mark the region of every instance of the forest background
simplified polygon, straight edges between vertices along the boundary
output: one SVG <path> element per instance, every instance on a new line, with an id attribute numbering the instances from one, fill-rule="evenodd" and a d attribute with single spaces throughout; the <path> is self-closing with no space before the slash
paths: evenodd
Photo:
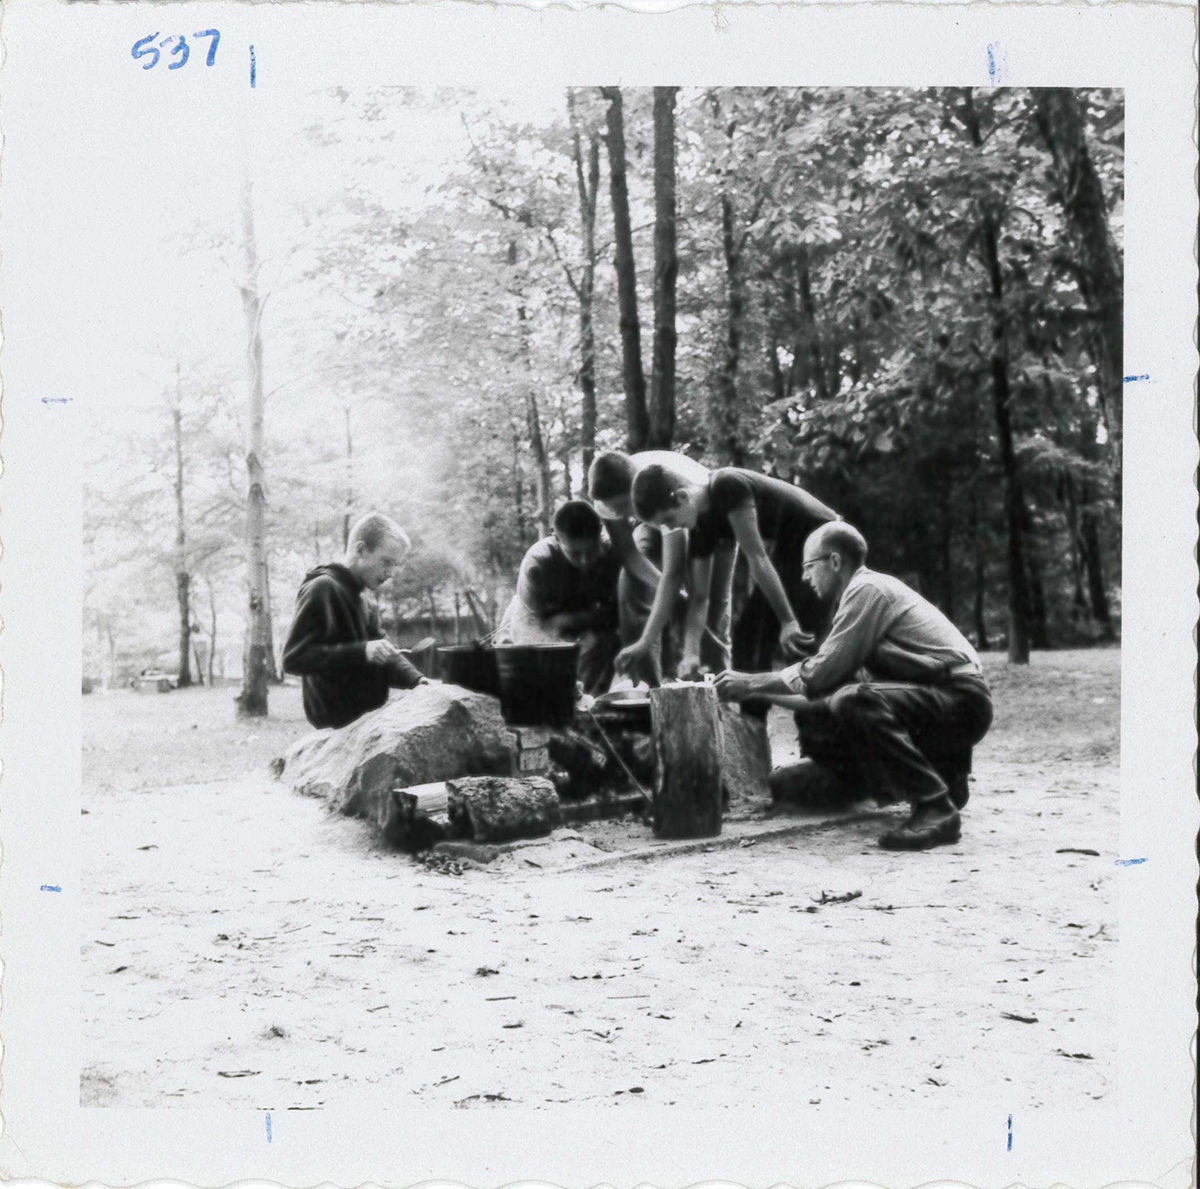
<path id="1" fill-rule="evenodd" d="M 416 545 L 403 571 L 380 597 L 386 623 L 399 641 L 471 639 L 494 626 L 525 548 L 546 531 L 556 502 L 582 494 L 591 457 L 602 448 L 679 449 L 712 465 L 748 465 L 803 485 L 865 531 L 874 565 L 914 583 L 984 648 L 1002 647 L 1020 664 L 1030 649 L 1115 641 L 1119 631 L 1121 515 L 1123 96 L 1104 90 L 623 89 L 607 87 L 518 92 L 324 91 L 293 112 L 293 135 L 182 154 L 169 180 L 140 178 L 139 252 L 111 259 L 112 285 L 139 296 L 146 316 L 109 348 L 127 395 L 119 410 L 93 402 L 84 495 L 84 685 L 121 685 L 146 666 L 167 666 L 182 684 L 240 679 L 242 713 L 264 713 L 297 583 L 311 565 L 339 558 L 352 519 L 375 506 L 397 515 Z"/>

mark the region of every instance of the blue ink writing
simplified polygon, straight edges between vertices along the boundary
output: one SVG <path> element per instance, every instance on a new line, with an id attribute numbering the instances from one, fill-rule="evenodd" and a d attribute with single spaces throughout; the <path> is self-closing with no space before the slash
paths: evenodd
<path id="1" fill-rule="evenodd" d="M 168 55 L 179 60 L 168 63 L 168 70 L 177 70 L 183 67 L 189 60 L 191 48 L 183 34 L 169 35 L 158 42 L 159 31 L 137 40 L 131 48 L 131 56 L 135 59 L 149 58 L 142 66 L 143 70 L 149 70 L 155 67 L 162 57 L 161 51 L 173 42 L 173 46 Z M 213 67 L 220 38 L 219 30 L 209 29 L 192 34 L 193 39 L 210 38 L 205 61 L 206 66 Z"/>
<path id="2" fill-rule="evenodd" d="M 254 47 L 251 43 L 249 47 L 250 63 L 250 84 L 251 88 L 256 88 L 256 61 L 255 56 Z"/>
<path id="3" fill-rule="evenodd" d="M 198 39 L 207 37 L 211 39 L 206 58 L 206 66 L 213 66 L 215 62 L 216 51 L 220 40 L 220 35 L 218 30 L 214 29 L 209 29 L 193 34 L 194 38 Z"/>
<path id="4" fill-rule="evenodd" d="M 69 397 L 62 397 L 58 398 L 52 397 L 42 397 L 41 400 L 43 404 L 61 403 L 67 403 L 73 399 Z"/>
<path id="5" fill-rule="evenodd" d="M 1137 375 L 1128 375 L 1123 377 L 1123 382 L 1125 383 L 1136 382 L 1150 379 L 1149 374 L 1141 374 Z"/>
<path id="6" fill-rule="evenodd" d="M 1116 865 L 1127 866 L 1131 866 L 1141 864 L 1148 860 L 1144 857 L 1140 858 L 1128 859 L 1119 859 L 1115 861 Z"/>
<path id="7" fill-rule="evenodd" d="M 271 1116 L 270 1112 L 266 1112 L 266 1138 L 268 1143 L 272 1143 L 272 1133 Z"/>
<path id="8" fill-rule="evenodd" d="M 994 85 L 996 77 L 996 64 L 992 47 L 989 43 L 987 50 L 989 75 Z"/>
<path id="9" fill-rule="evenodd" d="M 60 886 L 42 884 L 39 890 L 47 892 L 51 892 L 60 893 L 62 889 Z"/>
<path id="10" fill-rule="evenodd" d="M 1012 1115 L 1010 1114 L 1007 1121 L 1008 1132 L 1007 1141 L 1007 1150 L 1012 1151 Z"/>
<path id="11" fill-rule="evenodd" d="M 190 55 L 190 48 L 187 44 L 184 35 L 177 35 L 175 39 L 176 43 L 175 47 L 171 52 L 171 56 L 181 55 L 180 61 L 169 64 L 168 69 L 173 70 L 181 68 L 185 65 Z M 160 45 L 164 46 L 172 39 L 167 37 Z"/>
<path id="12" fill-rule="evenodd" d="M 154 33 L 135 42 L 131 50 L 131 56 L 136 59 L 146 56 L 153 55 L 152 60 L 143 66 L 144 70 L 152 69 L 158 62 L 161 56 L 159 50 L 152 45 L 146 44 L 153 42 L 158 36 L 158 32 Z"/>

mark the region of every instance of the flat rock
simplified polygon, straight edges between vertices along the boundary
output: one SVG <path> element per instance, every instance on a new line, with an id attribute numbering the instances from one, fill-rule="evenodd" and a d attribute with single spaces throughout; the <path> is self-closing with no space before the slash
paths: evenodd
<path id="1" fill-rule="evenodd" d="M 395 811 L 392 789 L 474 775 L 507 774 L 516 769 L 515 743 L 502 718 L 498 698 L 449 685 L 430 684 L 410 690 L 344 728 L 318 731 L 295 744 L 275 768 L 280 779 L 301 794 L 318 797 L 343 814 L 366 818 L 386 832 Z"/>

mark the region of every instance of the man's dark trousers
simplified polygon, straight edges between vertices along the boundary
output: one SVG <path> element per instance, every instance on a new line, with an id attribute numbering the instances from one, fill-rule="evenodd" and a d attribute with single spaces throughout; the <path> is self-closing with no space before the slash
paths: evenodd
<path id="1" fill-rule="evenodd" d="M 896 682 L 866 682 L 845 685 L 796 714 L 803 754 L 835 772 L 842 780 L 876 796 L 882 802 L 905 800 L 915 803 L 940 797 L 954 781 L 970 772 L 972 747 L 983 738 L 992 722 L 992 699 L 984 681 L 971 677 L 959 677 L 937 685 Z"/>

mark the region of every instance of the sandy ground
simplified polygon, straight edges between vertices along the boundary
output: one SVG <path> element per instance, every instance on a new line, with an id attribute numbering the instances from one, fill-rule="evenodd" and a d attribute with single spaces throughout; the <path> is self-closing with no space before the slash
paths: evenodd
<path id="1" fill-rule="evenodd" d="M 95 697 L 85 705 L 83 1105 L 229 1105 L 281 1110 L 361 1103 L 503 1108 L 569 1103 L 743 1105 L 767 1094 L 816 1103 L 949 1102 L 1008 1084 L 1012 1107 L 1087 1106 L 1111 1093 L 1115 1053 L 1109 971 L 1116 935 L 1118 653 L 1045 653 L 1024 673 L 989 661 L 999 707 L 995 729 L 980 749 L 961 844 L 923 854 L 889 854 L 874 844 L 890 817 L 784 818 L 760 810 L 739 814 L 713 847 L 664 847 L 648 862 L 626 854 L 653 841 L 637 822 L 596 823 L 505 854 L 489 865 L 446 876 L 376 846 L 362 823 L 334 816 L 261 775 L 229 777 L 301 732 L 293 691 L 276 691 L 273 722 L 233 749 L 205 745 L 205 712 L 226 716 L 227 691 Z M 222 779 L 155 787 L 165 743 L 173 749 L 172 773 L 208 770 Z M 779 761 L 792 744 L 785 720 L 774 724 Z"/>

